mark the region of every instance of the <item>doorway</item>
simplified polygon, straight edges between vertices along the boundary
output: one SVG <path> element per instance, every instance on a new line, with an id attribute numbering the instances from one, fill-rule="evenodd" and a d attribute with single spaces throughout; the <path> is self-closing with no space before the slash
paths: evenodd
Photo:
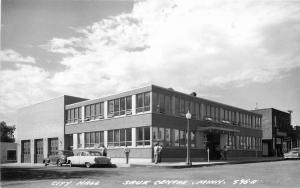
<path id="1" fill-rule="evenodd" d="M 211 132 L 213 133 L 209 133 L 206 135 L 207 139 L 207 148 L 209 148 L 210 152 L 209 156 L 211 160 L 220 160 L 221 156 L 220 139 L 220 135 L 219 133 L 215 133 Z"/>

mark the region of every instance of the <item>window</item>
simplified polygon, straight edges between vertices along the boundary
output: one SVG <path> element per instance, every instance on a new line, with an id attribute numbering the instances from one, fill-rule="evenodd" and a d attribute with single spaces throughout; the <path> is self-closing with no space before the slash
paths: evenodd
<path id="1" fill-rule="evenodd" d="M 96 117 L 95 104 L 91 104 L 93 105 L 90 105 L 91 111 L 91 120 L 94 120 Z"/>
<path id="2" fill-rule="evenodd" d="M 194 147 L 192 148 L 196 147 L 195 133 L 192 131 L 190 132 L 191 140 L 191 147 Z"/>
<path id="3" fill-rule="evenodd" d="M 16 154 L 16 150 L 7 150 L 7 160 L 17 160 Z"/>
<path id="4" fill-rule="evenodd" d="M 81 107 L 77 107 L 79 108 L 75 108 L 66 110 L 66 122 L 67 124 L 72 123 L 76 123 L 81 122 Z"/>
<path id="5" fill-rule="evenodd" d="M 186 113 L 185 110 L 185 102 L 183 98 L 180 98 L 180 112 L 181 114 L 185 114 Z"/>
<path id="6" fill-rule="evenodd" d="M 171 96 L 167 95 L 165 97 L 165 111 L 167 114 L 171 114 L 172 113 L 171 104 Z"/>
<path id="7" fill-rule="evenodd" d="M 167 146 L 165 147 L 170 146 L 171 146 L 171 129 L 170 128 L 166 128 L 165 131 L 165 139 L 164 146 Z"/>
<path id="8" fill-rule="evenodd" d="M 113 117 L 114 111 L 114 102 L 115 101 L 111 100 L 109 101 L 108 102 L 108 117 Z"/>
<path id="9" fill-rule="evenodd" d="M 79 133 L 77 136 L 77 146 L 78 148 L 82 148 L 82 142 L 81 141 L 82 137 L 82 133 Z"/>
<path id="10" fill-rule="evenodd" d="M 179 147 L 180 140 L 178 139 L 180 138 L 179 134 L 179 130 L 175 129 L 173 129 L 173 131 L 174 137 L 173 135 L 174 139 L 174 146 L 178 146 Z"/>
<path id="11" fill-rule="evenodd" d="M 150 127 L 139 127 L 137 128 L 136 129 L 136 145 L 139 146 L 143 146 L 150 145 Z"/>
<path id="12" fill-rule="evenodd" d="M 110 118 L 116 116 L 125 115 L 131 115 L 132 113 L 131 108 L 132 110 L 131 96 L 126 96 L 128 97 L 124 97 L 108 101 L 108 117 Z"/>
<path id="13" fill-rule="evenodd" d="M 90 105 L 86 105 L 88 106 L 85 106 L 85 121 L 90 121 L 91 117 L 90 109 Z"/>
<path id="14" fill-rule="evenodd" d="M 126 128 L 128 129 L 121 129 L 109 130 L 108 133 L 108 146 L 112 147 L 115 146 L 126 146 L 124 145 L 131 146 L 132 144 L 132 133 L 131 128 Z"/>
<path id="15" fill-rule="evenodd" d="M 120 99 L 115 99 L 114 102 L 114 116 L 119 116 L 120 114 Z"/>
<path id="16" fill-rule="evenodd" d="M 177 97 L 175 97 L 175 115 L 179 116 L 180 114 L 180 99 Z"/>
<path id="17" fill-rule="evenodd" d="M 138 113 L 143 112 L 150 111 L 150 92 L 146 92 L 146 93 L 137 94 L 136 97 L 136 106 L 137 104 L 136 112 Z"/>
<path id="18" fill-rule="evenodd" d="M 185 131 L 181 130 L 179 131 L 180 133 L 180 145 L 181 147 L 185 147 L 186 145 L 186 140 Z"/>

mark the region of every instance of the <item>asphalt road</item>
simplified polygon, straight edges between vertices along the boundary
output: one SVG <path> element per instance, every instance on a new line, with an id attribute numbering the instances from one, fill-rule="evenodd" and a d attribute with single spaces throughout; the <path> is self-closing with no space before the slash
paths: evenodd
<path id="1" fill-rule="evenodd" d="M 244 164 L 227 165 L 207 167 L 203 167 L 179 169 L 144 167 L 128 168 L 92 168 L 88 169 L 83 167 L 58 167 L 54 166 L 42 167 L 1 167 L 1 187 L 50 187 L 54 188 L 59 187 L 116 187 L 126 187 L 130 188 L 137 187 L 238 187 L 242 188 L 247 187 L 251 187 L 255 188 L 260 187 L 278 187 L 300 188 L 300 160 L 292 161 L 282 161 L 258 163 Z"/>

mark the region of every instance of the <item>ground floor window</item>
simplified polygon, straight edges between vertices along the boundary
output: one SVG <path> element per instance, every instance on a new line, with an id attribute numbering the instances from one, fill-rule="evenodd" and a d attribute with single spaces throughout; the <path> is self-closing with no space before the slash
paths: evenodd
<path id="1" fill-rule="evenodd" d="M 49 155 L 57 155 L 58 151 L 58 138 L 49 138 L 48 141 L 48 151 Z"/>
<path id="2" fill-rule="evenodd" d="M 103 145 L 104 145 L 104 131 L 99 131 L 95 132 L 89 132 L 85 133 L 85 147 L 99 147 Z"/>
<path id="3" fill-rule="evenodd" d="M 109 130 L 108 133 L 108 145 L 109 147 L 120 146 L 126 146 L 124 145 L 131 146 L 132 144 L 132 132 L 131 128 L 126 128 L 128 129 L 121 129 Z"/>
<path id="4" fill-rule="evenodd" d="M 146 146 L 150 145 L 150 127 L 139 127 L 137 128 L 136 129 L 136 145 L 139 146 Z"/>
<path id="5" fill-rule="evenodd" d="M 16 150 L 8 150 L 7 153 L 7 160 L 17 160 L 16 155 Z"/>
<path id="6" fill-rule="evenodd" d="M 169 128 L 153 127 L 152 130 L 152 134 L 153 144 L 154 144 L 158 143 L 163 145 L 165 147 L 169 147 L 173 146 L 178 147 L 186 147 L 187 132 L 185 130 L 173 129 Z M 195 134 L 196 133 L 192 131 L 190 132 L 191 138 L 191 147 L 196 147 Z"/>
<path id="7" fill-rule="evenodd" d="M 249 150 L 262 150 L 261 138 L 250 136 L 242 136 L 238 135 L 234 136 L 235 135 L 230 135 L 228 139 L 229 143 L 229 145 L 230 149 L 234 149 Z"/>

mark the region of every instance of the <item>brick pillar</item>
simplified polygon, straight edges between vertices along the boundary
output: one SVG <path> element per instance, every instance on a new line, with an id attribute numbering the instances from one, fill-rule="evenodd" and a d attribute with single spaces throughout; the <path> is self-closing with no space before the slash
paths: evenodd
<path id="1" fill-rule="evenodd" d="M 108 131 L 104 131 L 104 146 L 107 147 L 108 147 Z"/>
<path id="2" fill-rule="evenodd" d="M 108 101 L 104 101 L 104 119 L 107 119 L 108 113 Z"/>
<path id="3" fill-rule="evenodd" d="M 78 134 L 73 134 L 73 149 L 77 149 L 78 147 L 78 141 L 77 143 L 78 139 L 77 141 L 78 137 Z"/>
<path id="4" fill-rule="evenodd" d="M 48 156 L 48 138 L 43 138 L 43 152 L 44 158 L 47 158 Z"/>
<path id="5" fill-rule="evenodd" d="M 136 95 L 132 95 L 132 113 L 133 115 L 136 114 Z"/>
<path id="6" fill-rule="evenodd" d="M 34 150 L 35 146 L 34 139 L 31 139 L 30 142 L 30 152 L 31 158 L 30 156 L 31 160 L 31 163 L 34 163 Z"/>
<path id="7" fill-rule="evenodd" d="M 135 147 L 136 147 L 136 128 L 132 128 L 132 146 Z"/>

